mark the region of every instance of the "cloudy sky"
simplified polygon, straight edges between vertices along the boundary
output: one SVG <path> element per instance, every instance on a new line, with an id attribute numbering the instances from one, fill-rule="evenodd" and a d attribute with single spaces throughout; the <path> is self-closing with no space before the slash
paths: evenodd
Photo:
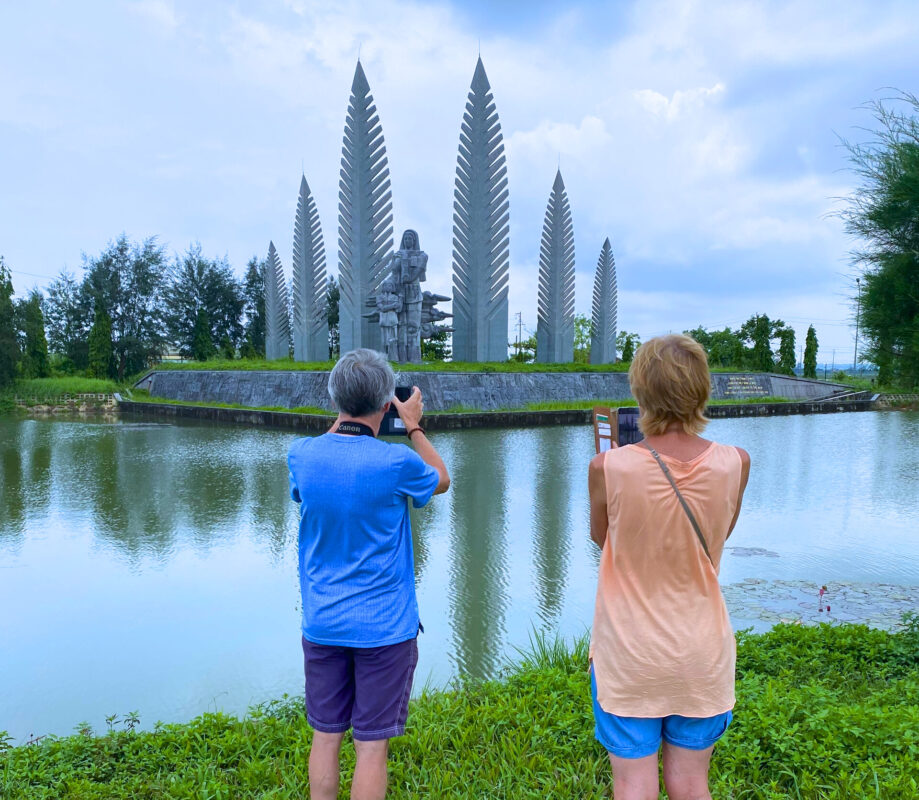
<path id="1" fill-rule="evenodd" d="M 821 361 L 852 362 L 850 242 L 833 214 L 854 184 L 839 137 L 862 140 L 873 120 L 862 104 L 891 94 L 885 87 L 919 90 L 919 7 L 913 2 L 741 2 L 737 0 L 610 2 L 357 2 L 170 0 L 6 1 L 0 3 L 0 247 L 19 291 L 44 284 L 64 267 L 79 273 L 82 253 L 95 254 L 122 231 L 134 240 L 157 235 L 172 254 L 199 240 L 206 254 L 227 257 L 238 272 L 273 239 L 288 269 L 301 167 L 315 192 L 332 272 L 337 271 L 337 188 L 342 129 L 356 60 L 359 52 L 381 116 L 391 171 L 396 232 L 415 227 L 429 256 L 428 288 L 450 294 L 452 196 L 460 120 L 479 49 L 490 78 L 505 136 L 511 196 L 511 316 L 521 311 L 525 329 L 534 330 L 539 239 L 545 207 L 559 163 L 567 186 L 575 227 L 578 311 L 589 313 L 594 268 L 605 236 L 611 238 L 618 270 L 620 327 L 647 336 L 684 328 L 737 326 L 755 312 L 782 318 L 796 328 L 800 345 L 809 322 L 818 328 Z"/>

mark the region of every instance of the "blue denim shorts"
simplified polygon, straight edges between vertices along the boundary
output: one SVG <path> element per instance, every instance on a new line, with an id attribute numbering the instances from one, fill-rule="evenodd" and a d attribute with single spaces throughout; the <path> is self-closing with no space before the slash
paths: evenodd
<path id="1" fill-rule="evenodd" d="M 607 751 L 620 758 L 635 759 L 655 754 L 659 749 L 662 739 L 675 746 L 692 750 L 703 750 L 713 745 L 726 731 L 732 719 L 732 711 L 706 718 L 699 718 L 671 715 L 666 717 L 646 718 L 618 716 L 603 710 L 597 699 L 597 688 L 592 664 L 590 674 L 596 738 Z"/>

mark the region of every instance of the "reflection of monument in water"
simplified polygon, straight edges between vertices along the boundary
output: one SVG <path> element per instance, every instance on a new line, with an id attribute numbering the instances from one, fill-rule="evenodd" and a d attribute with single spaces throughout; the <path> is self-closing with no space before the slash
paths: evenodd
<path id="1" fill-rule="evenodd" d="M 557 623 L 564 600 L 569 556 L 571 531 L 579 529 L 569 517 L 569 499 L 572 492 L 571 479 L 575 471 L 569 461 L 570 432 L 563 428 L 553 428 L 546 431 L 546 440 L 538 450 L 535 467 L 535 489 L 533 505 L 534 557 L 538 595 L 539 616 L 548 628 Z"/>
<path id="2" fill-rule="evenodd" d="M 456 439 L 451 490 L 449 494 L 451 506 L 451 562 L 449 596 L 457 666 L 461 673 L 475 679 L 487 679 L 494 675 L 501 661 L 500 645 L 505 631 L 505 611 L 509 601 L 506 592 L 508 566 L 506 552 L 507 504 L 506 470 L 508 458 L 506 440 L 502 437 L 495 437 L 491 431 L 469 431 Z"/>
<path id="3" fill-rule="evenodd" d="M 509 195 L 503 138 L 493 95 L 481 58 L 477 60 L 460 131 L 453 205 L 453 315 L 434 307 L 450 297 L 421 291 L 427 257 L 414 230 L 405 230 L 399 250 L 393 252 L 392 192 L 382 126 L 361 61 L 357 61 L 344 130 L 339 186 L 339 342 L 341 353 L 361 346 L 381 350 L 394 362 L 421 362 L 421 341 L 442 331 L 453 332 L 453 360 L 474 362 L 504 361 L 508 358 Z M 325 256 L 318 213 L 304 176 L 301 181 L 294 240 L 293 315 L 291 330 L 284 327 L 291 311 L 279 258 L 272 245 L 266 272 L 266 358 L 286 358 L 291 337 L 297 361 L 325 360 L 328 355 L 328 329 L 323 315 L 326 290 Z M 575 267 L 572 217 L 561 173 L 557 174 L 547 210 L 539 257 L 537 324 L 537 360 L 541 362 L 571 362 L 574 356 L 574 289 Z M 592 364 L 615 361 L 616 313 L 616 280 L 609 281 L 608 238 L 596 272 L 595 286 L 603 287 L 599 304 L 595 287 L 591 331 Z M 451 328 L 436 324 L 452 315 Z"/>

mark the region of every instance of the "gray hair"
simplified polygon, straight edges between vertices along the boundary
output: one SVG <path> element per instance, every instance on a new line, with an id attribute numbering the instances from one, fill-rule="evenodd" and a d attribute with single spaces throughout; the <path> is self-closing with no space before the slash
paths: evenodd
<path id="1" fill-rule="evenodd" d="M 386 403 L 392 399 L 395 389 L 395 377 L 393 371 L 385 357 L 375 350 L 362 348 L 350 351 L 342 356 L 331 371 L 328 383 L 328 391 L 333 402 L 339 410 L 353 417 L 360 417 L 380 411 Z"/>

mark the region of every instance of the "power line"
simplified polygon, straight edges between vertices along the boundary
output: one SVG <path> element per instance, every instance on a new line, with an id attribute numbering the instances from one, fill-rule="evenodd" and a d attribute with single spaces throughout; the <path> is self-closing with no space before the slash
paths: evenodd
<path id="1" fill-rule="evenodd" d="M 11 268 L 7 267 L 11 273 L 23 275 L 45 279 L 49 279 L 49 276 L 45 275 L 41 275 L 20 270 Z"/>

